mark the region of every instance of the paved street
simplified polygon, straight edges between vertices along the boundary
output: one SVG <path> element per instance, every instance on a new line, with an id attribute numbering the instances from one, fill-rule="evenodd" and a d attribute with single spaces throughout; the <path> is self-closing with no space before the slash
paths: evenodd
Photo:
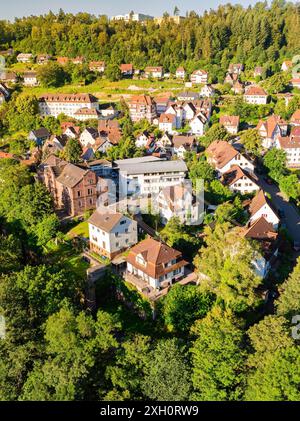
<path id="1" fill-rule="evenodd" d="M 271 195 L 272 201 L 276 208 L 283 210 L 285 216 L 281 222 L 285 223 L 288 231 L 293 240 L 300 241 L 300 215 L 296 207 L 285 199 L 280 192 L 277 186 L 273 184 L 271 185 L 265 182 L 262 175 L 258 175 L 259 179 L 259 183 L 263 190 L 267 192 Z"/>

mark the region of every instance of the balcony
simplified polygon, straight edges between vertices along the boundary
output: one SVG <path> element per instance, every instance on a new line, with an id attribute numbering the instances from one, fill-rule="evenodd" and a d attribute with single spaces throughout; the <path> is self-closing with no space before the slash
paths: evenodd
<path id="1" fill-rule="evenodd" d="M 124 274 L 124 278 L 126 282 L 128 282 L 136 288 L 144 297 L 153 302 L 157 301 L 157 300 L 166 295 L 169 291 L 171 287 L 170 281 L 164 280 L 166 281 L 161 282 L 161 289 L 155 289 L 150 286 L 146 280 L 137 275 L 134 275 L 127 271 Z M 178 283 L 184 285 L 191 283 L 197 283 L 197 276 L 195 272 L 192 272 L 186 269 L 183 277 L 177 279 L 173 284 Z"/>

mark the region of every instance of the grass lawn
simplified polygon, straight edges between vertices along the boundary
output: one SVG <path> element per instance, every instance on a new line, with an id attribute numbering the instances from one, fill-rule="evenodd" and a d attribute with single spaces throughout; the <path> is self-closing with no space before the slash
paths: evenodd
<path id="1" fill-rule="evenodd" d="M 120 96 L 127 96 L 146 93 L 154 95 L 169 94 L 169 95 L 176 94 L 176 92 L 184 90 L 184 82 L 173 80 L 157 81 L 125 79 L 111 83 L 108 79 L 98 79 L 89 85 L 83 86 L 76 84 L 71 84 L 56 88 L 32 87 L 24 87 L 23 92 L 28 93 L 32 93 L 38 96 L 47 93 L 90 93 L 96 96 L 101 101 L 119 101 Z"/>
<path id="2" fill-rule="evenodd" d="M 86 221 L 82 221 L 84 222 L 81 222 L 70 230 L 67 234 L 68 238 L 73 238 L 78 236 L 87 238 L 89 237 L 88 222 Z"/>
<path id="3" fill-rule="evenodd" d="M 86 279 L 86 270 L 91 266 L 87 262 L 82 259 L 80 252 L 74 246 L 71 241 L 67 241 L 64 243 L 55 244 L 55 241 L 50 241 L 46 247 L 46 259 L 48 264 L 56 264 L 61 265 L 68 271 L 74 274 L 75 277 L 79 279 Z"/>

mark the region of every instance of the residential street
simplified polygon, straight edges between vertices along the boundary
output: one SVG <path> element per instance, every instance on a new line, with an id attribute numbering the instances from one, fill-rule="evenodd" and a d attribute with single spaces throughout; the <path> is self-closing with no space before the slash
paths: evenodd
<path id="1" fill-rule="evenodd" d="M 277 186 L 273 184 L 269 185 L 263 178 L 263 175 L 257 175 L 259 179 L 259 183 L 263 190 L 267 192 L 271 195 L 272 201 L 276 208 L 283 211 L 285 215 L 282 219 L 282 223 L 286 224 L 289 233 L 293 240 L 300 241 L 300 215 L 298 211 L 294 205 L 284 199 Z"/>

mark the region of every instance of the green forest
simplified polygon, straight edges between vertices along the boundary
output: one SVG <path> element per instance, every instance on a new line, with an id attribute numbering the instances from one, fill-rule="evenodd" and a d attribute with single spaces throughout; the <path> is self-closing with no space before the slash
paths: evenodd
<path id="1" fill-rule="evenodd" d="M 148 65 L 162 65 L 167 70 L 174 72 L 178 65 L 184 65 L 189 72 L 201 65 L 217 77 L 222 71 L 222 78 L 230 61 L 243 63 L 250 69 L 258 65 L 263 65 L 274 71 L 278 70 L 279 63 L 278 59 L 283 57 L 288 58 L 299 52 L 300 42 L 300 5 L 279 0 L 275 0 L 269 8 L 267 2 L 259 2 L 254 7 L 244 8 L 239 5 L 225 5 L 205 13 L 201 17 L 192 10 L 179 26 L 166 20 L 160 27 L 151 20 L 144 25 L 138 23 L 110 22 L 106 16 L 97 17 L 86 13 L 66 14 L 62 10 L 56 15 L 51 12 L 44 16 L 31 16 L 10 22 L 0 21 L 0 43 L 3 48 L 11 46 L 17 51 L 36 54 L 41 53 L 70 57 L 83 56 L 87 59 L 104 59 L 108 64 L 133 63 L 135 67 L 143 69 Z"/>

